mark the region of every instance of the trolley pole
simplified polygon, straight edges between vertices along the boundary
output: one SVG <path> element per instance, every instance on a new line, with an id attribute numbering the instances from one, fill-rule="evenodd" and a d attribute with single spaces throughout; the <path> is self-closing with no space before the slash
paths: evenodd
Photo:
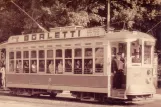
<path id="1" fill-rule="evenodd" d="M 107 0 L 107 32 L 109 32 L 110 28 L 110 0 Z"/>

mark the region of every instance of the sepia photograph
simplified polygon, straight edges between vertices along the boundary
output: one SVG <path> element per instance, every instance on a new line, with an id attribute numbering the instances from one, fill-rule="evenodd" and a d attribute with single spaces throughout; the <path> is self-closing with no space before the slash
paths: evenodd
<path id="1" fill-rule="evenodd" d="M 0 107 L 153 107 L 161 107 L 161 0 L 0 0 L 0 84 Z"/>

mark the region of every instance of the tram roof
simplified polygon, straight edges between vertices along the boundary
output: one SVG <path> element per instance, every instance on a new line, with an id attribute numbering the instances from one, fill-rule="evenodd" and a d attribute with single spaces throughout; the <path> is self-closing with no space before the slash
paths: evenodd
<path id="1" fill-rule="evenodd" d="M 55 28 L 51 29 L 49 33 L 38 33 L 30 34 L 18 35 L 12 36 L 8 39 L 8 43 L 26 42 L 35 41 L 51 40 L 68 39 L 72 39 L 87 38 L 91 38 L 95 37 L 99 38 L 106 38 L 108 40 L 127 39 L 144 39 L 144 37 L 147 41 L 147 39 L 151 41 L 155 41 L 155 38 L 152 36 L 148 34 L 136 31 L 126 31 L 128 30 L 115 31 L 106 33 L 104 28 L 102 27 L 84 28 L 83 28 L 79 26 L 75 26 L 77 27 L 63 27 Z"/>
<path id="2" fill-rule="evenodd" d="M 120 31 L 115 32 L 117 31 L 115 31 L 107 33 L 106 35 L 108 39 L 135 39 L 133 38 L 143 39 L 156 40 L 153 36 L 142 32 L 136 31 L 132 31 L 122 30 Z"/>

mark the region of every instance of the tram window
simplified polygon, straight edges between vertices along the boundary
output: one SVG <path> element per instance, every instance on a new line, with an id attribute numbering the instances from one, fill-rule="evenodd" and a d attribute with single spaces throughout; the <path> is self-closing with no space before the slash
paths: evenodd
<path id="1" fill-rule="evenodd" d="M 62 57 L 62 50 L 61 49 L 57 49 L 56 52 L 56 57 Z"/>
<path id="2" fill-rule="evenodd" d="M 72 59 L 66 59 L 65 62 L 65 72 L 72 72 Z"/>
<path id="3" fill-rule="evenodd" d="M 45 60 L 39 60 L 39 70 L 40 72 L 44 72 L 45 70 Z"/>
<path id="4" fill-rule="evenodd" d="M 9 54 L 9 58 L 12 59 L 14 59 L 14 52 L 10 52 Z"/>
<path id="5" fill-rule="evenodd" d="M 92 55 L 92 48 L 85 48 L 85 57 L 91 57 Z"/>
<path id="6" fill-rule="evenodd" d="M 29 58 L 29 51 L 24 51 L 23 56 L 24 54 L 24 58 Z"/>
<path id="7" fill-rule="evenodd" d="M 44 50 L 39 50 L 39 58 L 44 58 L 45 56 Z"/>
<path id="8" fill-rule="evenodd" d="M 131 51 L 132 63 L 141 63 L 141 56 L 142 58 L 141 54 L 142 55 L 141 51 L 142 53 L 141 45 L 139 44 L 142 44 L 138 42 L 140 41 L 135 41 L 131 43 Z"/>
<path id="9" fill-rule="evenodd" d="M 72 58 L 72 49 L 65 49 L 65 58 Z"/>
<path id="10" fill-rule="evenodd" d="M 16 57 L 17 59 L 21 58 L 21 51 L 17 51 L 16 53 Z"/>
<path id="11" fill-rule="evenodd" d="M 31 58 L 36 58 L 36 51 L 31 51 Z"/>
<path id="12" fill-rule="evenodd" d="M 82 57 L 82 50 L 80 48 L 76 48 L 78 49 L 75 49 L 75 57 Z"/>
<path id="13" fill-rule="evenodd" d="M 103 48 L 99 47 L 101 48 L 96 48 L 95 51 L 95 57 L 103 57 L 104 51 L 103 53 Z"/>
<path id="14" fill-rule="evenodd" d="M 56 74 L 62 74 L 63 72 L 63 63 L 62 59 L 56 59 L 56 70 L 55 68 Z"/>
<path id="15" fill-rule="evenodd" d="M 16 63 L 16 73 L 22 73 L 22 61 L 21 60 L 17 60 Z"/>
<path id="16" fill-rule="evenodd" d="M 31 60 L 31 73 L 36 73 L 37 71 L 37 61 L 35 60 Z"/>
<path id="17" fill-rule="evenodd" d="M 54 61 L 52 60 L 47 60 L 47 73 L 49 73 L 53 74 L 54 72 Z"/>
<path id="18" fill-rule="evenodd" d="M 144 64 L 151 64 L 151 55 L 152 57 L 151 52 L 152 46 L 148 45 L 145 44 L 144 47 Z"/>
<path id="19" fill-rule="evenodd" d="M 24 73 L 29 73 L 29 60 L 24 60 L 23 63 L 23 69 Z"/>
<path id="20" fill-rule="evenodd" d="M 53 50 L 47 50 L 47 58 L 53 58 Z"/>
<path id="21" fill-rule="evenodd" d="M 9 63 L 9 70 L 10 72 L 14 72 L 14 60 L 11 60 Z"/>
<path id="22" fill-rule="evenodd" d="M 93 72 L 93 60 L 91 59 L 85 59 L 84 62 L 85 66 L 84 64 L 84 74 L 92 74 Z"/>
<path id="23" fill-rule="evenodd" d="M 98 73 L 102 73 L 103 72 L 103 68 L 104 60 L 103 55 L 104 53 L 103 48 L 99 47 L 101 48 L 96 48 L 95 51 L 95 72 Z"/>
<path id="24" fill-rule="evenodd" d="M 75 59 L 74 62 L 74 74 L 82 74 L 82 59 Z"/>

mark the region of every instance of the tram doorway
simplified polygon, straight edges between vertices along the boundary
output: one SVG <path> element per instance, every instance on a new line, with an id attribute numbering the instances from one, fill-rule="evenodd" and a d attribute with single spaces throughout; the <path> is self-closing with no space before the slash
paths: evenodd
<path id="1" fill-rule="evenodd" d="M 112 73 L 111 78 L 111 97 L 115 97 L 124 98 L 124 95 L 126 87 L 126 64 L 127 48 L 127 43 L 123 42 L 111 42 L 111 75 Z"/>

